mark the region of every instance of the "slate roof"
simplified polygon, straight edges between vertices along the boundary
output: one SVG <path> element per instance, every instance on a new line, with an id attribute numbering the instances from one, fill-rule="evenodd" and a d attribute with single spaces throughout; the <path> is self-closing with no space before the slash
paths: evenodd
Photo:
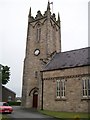
<path id="1" fill-rule="evenodd" d="M 89 66 L 90 64 L 90 57 L 89 52 L 90 54 L 90 47 L 86 47 L 88 48 L 84 48 L 70 51 L 57 53 L 55 55 L 51 60 L 45 67 L 43 70 L 44 71 L 56 70 L 69 68 L 76 67 L 85 66 Z"/>
<path id="2" fill-rule="evenodd" d="M 16 95 L 16 93 L 8 88 L 4 86 L 2 86 L 2 91 L 4 89 Z"/>

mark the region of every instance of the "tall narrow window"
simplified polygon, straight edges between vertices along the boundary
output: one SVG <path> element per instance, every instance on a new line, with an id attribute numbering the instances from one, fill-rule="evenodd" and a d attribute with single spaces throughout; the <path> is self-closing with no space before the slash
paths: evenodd
<path id="1" fill-rule="evenodd" d="M 65 80 L 57 80 L 57 86 L 56 97 L 59 98 L 65 98 Z"/>
<path id="2" fill-rule="evenodd" d="M 90 97 L 90 79 L 84 79 L 83 82 L 83 97 Z"/>
<path id="3" fill-rule="evenodd" d="M 84 80 L 83 81 L 83 97 L 87 97 L 87 86 L 86 82 L 88 81 Z"/>
<path id="4" fill-rule="evenodd" d="M 37 27 L 36 36 L 36 41 L 39 42 L 41 38 L 41 28 L 39 27 Z"/>
<path id="5" fill-rule="evenodd" d="M 64 98 L 65 96 L 65 80 L 61 80 L 61 97 Z"/>
<path id="6" fill-rule="evenodd" d="M 57 80 L 57 98 L 60 98 L 60 80 Z"/>

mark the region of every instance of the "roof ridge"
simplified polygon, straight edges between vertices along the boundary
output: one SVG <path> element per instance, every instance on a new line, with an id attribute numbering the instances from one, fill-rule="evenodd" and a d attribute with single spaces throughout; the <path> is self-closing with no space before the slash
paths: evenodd
<path id="1" fill-rule="evenodd" d="M 9 91 L 15 93 L 13 94 L 17 94 L 12 90 L 10 89 L 5 86 L 2 85 L 2 87 L 8 90 Z"/>
<path id="2" fill-rule="evenodd" d="M 81 49 L 86 49 L 90 48 L 90 47 L 84 47 L 86 48 L 82 48 L 71 50 L 66 51 L 57 53 L 57 54 L 70 52 L 74 51 L 83 50 Z"/>
<path id="3" fill-rule="evenodd" d="M 43 70 L 47 70 L 58 69 L 62 69 L 63 67 L 63 69 L 67 68 L 84 66 L 90 65 L 90 61 L 89 63 L 90 58 L 88 56 L 88 50 L 90 50 L 90 47 L 86 47 L 86 48 L 77 49 L 69 51 L 56 53 L 53 57 L 44 68 Z"/>

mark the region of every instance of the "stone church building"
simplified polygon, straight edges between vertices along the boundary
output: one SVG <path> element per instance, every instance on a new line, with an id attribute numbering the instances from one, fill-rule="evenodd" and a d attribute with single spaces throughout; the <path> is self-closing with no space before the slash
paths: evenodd
<path id="1" fill-rule="evenodd" d="M 30 9 L 28 19 L 27 39 L 26 46 L 26 53 L 24 61 L 23 79 L 22 92 L 22 106 L 25 107 L 41 109 L 56 111 L 80 112 L 89 112 L 90 96 L 90 70 L 89 72 L 90 64 L 90 58 L 89 53 L 90 49 L 89 47 L 70 51 L 62 52 L 61 49 L 61 30 L 60 17 L 58 12 L 58 19 L 56 20 L 55 14 L 50 12 L 50 4 L 48 1 L 47 8 L 47 9 L 43 15 L 39 10 L 37 13 L 36 17 L 34 18 L 31 13 L 31 7 Z"/>

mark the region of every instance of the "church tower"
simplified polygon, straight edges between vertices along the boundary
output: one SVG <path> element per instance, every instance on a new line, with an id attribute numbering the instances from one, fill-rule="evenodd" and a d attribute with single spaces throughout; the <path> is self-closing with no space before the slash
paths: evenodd
<path id="1" fill-rule="evenodd" d="M 43 15 L 42 15 L 40 11 L 38 11 L 36 16 L 35 18 L 33 17 L 31 11 L 31 7 L 30 9 L 28 17 L 28 24 L 27 35 L 26 52 L 24 63 L 23 76 L 22 94 L 22 106 L 27 107 L 41 108 L 41 102 L 42 96 L 41 91 L 42 86 L 41 81 L 41 76 L 40 72 L 43 68 L 52 58 L 56 53 L 61 52 L 61 34 L 60 17 L 58 12 L 58 19 L 56 20 L 55 14 L 50 12 L 50 2 L 48 2 L 47 9 Z"/>

